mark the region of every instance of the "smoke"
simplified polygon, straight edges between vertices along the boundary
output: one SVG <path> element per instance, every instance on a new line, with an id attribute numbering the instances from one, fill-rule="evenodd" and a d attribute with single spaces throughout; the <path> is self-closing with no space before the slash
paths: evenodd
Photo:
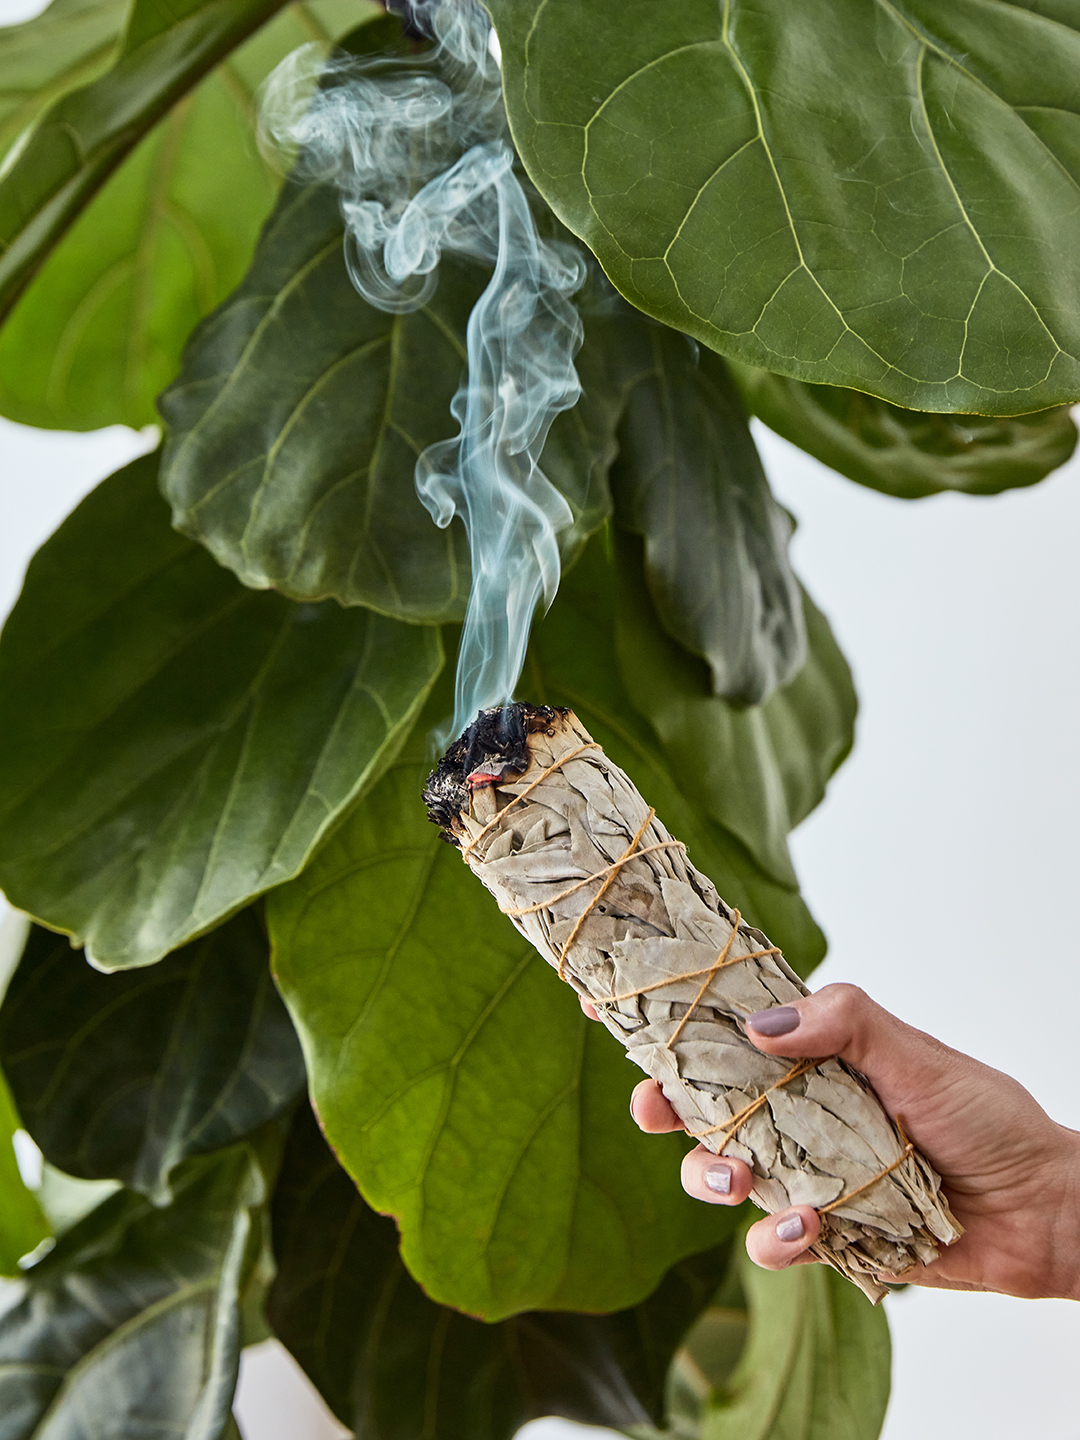
<path id="1" fill-rule="evenodd" d="M 585 282 L 585 264 L 573 247 L 540 239 L 514 168 L 514 153 L 507 141 L 498 64 L 491 51 L 489 20 L 475 0 L 422 0 L 409 6 L 408 21 L 437 42 L 414 62 L 379 57 L 321 62 L 314 46 L 296 53 L 280 65 L 268 83 L 262 110 L 263 146 L 294 157 L 301 176 L 337 185 L 346 229 L 346 262 L 355 287 L 369 303 L 390 312 L 420 309 L 435 291 L 440 257 L 445 251 L 493 265 L 492 278 L 471 313 L 467 329 L 467 368 L 450 408 L 460 433 L 425 450 L 416 465 L 418 495 L 440 528 L 461 516 L 469 541 L 473 579 L 458 658 L 453 735 L 459 734 L 479 710 L 509 702 L 523 666 L 531 619 L 539 602 L 551 603 L 560 579 L 559 532 L 572 524 L 571 508 L 538 466 L 554 415 L 574 405 L 581 391 L 572 360 L 581 341 L 581 323 L 569 297 Z"/>

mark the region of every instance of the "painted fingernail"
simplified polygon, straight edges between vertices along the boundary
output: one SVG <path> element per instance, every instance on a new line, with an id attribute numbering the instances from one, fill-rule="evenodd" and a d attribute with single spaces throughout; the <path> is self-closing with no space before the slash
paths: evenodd
<path id="1" fill-rule="evenodd" d="M 723 1195 L 727 1195 L 731 1193 L 732 1169 L 728 1164 L 713 1164 L 706 1169 L 703 1176 L 705 1184 L 712 1192 Z"/>
<path id="2" fill-rule="evenodd" d="M 779 1240 L 785 1242 L 793 1242 L 804 1237 L 804 1224 L 801 1216 L 797 1213 L 778 1222 L 775 1228 L 776 1235 Z"/>
<path id="3" fill-rule="evenodd" d="M 790 1033 L 798 1027 L 800 1022 L 800 1013 L 794 1006 L 781 1006 L 754 1013 L 747 1018 L 746 1024 L 763 1036 L 770 1037 L 779 1037 Z"/>

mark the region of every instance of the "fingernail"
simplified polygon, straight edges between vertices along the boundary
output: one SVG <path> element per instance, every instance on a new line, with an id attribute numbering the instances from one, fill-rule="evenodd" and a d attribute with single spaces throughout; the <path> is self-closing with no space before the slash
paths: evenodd
<path id="1" fill-rule="evenodd" d="M 635 1107 L 637 1100 L 637 1094 L 636 1091 L 632 1093 L 629 1106 L 631 1115 L 636 1124 L 638 1119 L 636 1113 Z"/>
<path id="2" fill-rule="evenodd" d="M 712 1191 L 718 1194 L 727 1195 L 731 1193 L 732 1169 L 728 1164 L 711 1164 L 704 1172 L 703 1176 L 705 1185 Z"/>
<path id="3" fill-rule="evenodd" d="M 797 1213 L 778 1222 L 775 1228 L 775 1232 L 778 1239 L 784 1242 L 791 1242 L 801 1239 L 804 1235 L 804 1224 L 801 1216 Z"/>
<path id="4" fill-rule="evenodd" d="M 800 1013 L 794 1006 L 781 1006 L 754 1013 L 747 1018 L 746 1024 L 765 1037 L 779 1037 L 790 1033 L 798 1027 L 800 1022 Z"/>

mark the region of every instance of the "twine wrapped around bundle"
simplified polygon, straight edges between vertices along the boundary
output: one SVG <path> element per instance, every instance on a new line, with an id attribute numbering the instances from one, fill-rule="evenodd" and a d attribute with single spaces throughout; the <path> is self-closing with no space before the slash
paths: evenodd
<path id="1" fill-rule="evenodd" d="M 809 994 L 775 946 L 728 908 L 655 816 L 624 772 L 610 762 L 570 710 L 515 705 L 504 712 L 484 712 L 432 773 L 424 793 L 429 812 L 523 935 L 577 992 L 588 999 L 637 1065 L 656 1080 L 690 1134 L 711 1150 L 746 1160 L 755 1174 L 754 1203 L 772 1213 L 793 1204 L 811 1204 L 822 1216 L 822 1230 L 811 1252 L 853 1280 L 873 1301 L 887 1292 L 879 1280 L 928 1262 L 963 1233 L 940 1192 L 940 1178 L 884 1111 L 866 1079 L 835 1057 L 796 1062 L 764 1054 L 745 1037 L 745 1016 Z"/>

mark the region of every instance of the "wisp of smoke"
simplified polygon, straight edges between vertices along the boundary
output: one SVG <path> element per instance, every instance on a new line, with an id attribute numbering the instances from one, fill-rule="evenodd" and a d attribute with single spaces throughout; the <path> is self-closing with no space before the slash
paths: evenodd
<path id="1" fill-rule="evenodd" d="M 294 157 L 301 176 L 337 185 L 346 229 L 346 260 L 353 283 L 368 302 L 386 311 L 403 312 L 423 307 L 435 288 L 440 257 L 446 251 L 494 266 L 491 280 L 473 309 L 467 327 L 467 368 L 451 406 L 460 434 L 428 448 L 417 462 L 415 481 L 420 499 L 441 528 L 460 515 L 469 536 L 472 581 L 458 661 L 453 734 L 459 734 L 479 709 L 509 702 L 523 666 L 530 625 L 540 599 L 550 605 L 560 580 L 559 532 L 573 522 L 569 505 L 540 469 L 539 460 L 552 419 L 581 393 L 572 359 L 581 341 L 581 323 L 569 297 L 585 282 L 585 264 L 573 247 L 540 239 L 507 144 L 499 68 L 489 49 L 489 21 L 475 0 L 419 0 L 409 14 L 437 43 L 406 70 L 399 59 L 334 60 L 323 66 L 313 46 L 290 57 L 270 78 L 262 107 L 263 145 Z"/>

